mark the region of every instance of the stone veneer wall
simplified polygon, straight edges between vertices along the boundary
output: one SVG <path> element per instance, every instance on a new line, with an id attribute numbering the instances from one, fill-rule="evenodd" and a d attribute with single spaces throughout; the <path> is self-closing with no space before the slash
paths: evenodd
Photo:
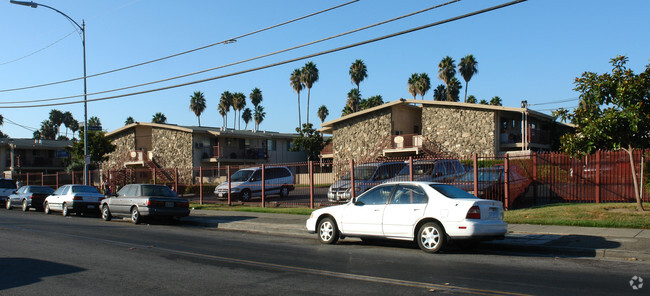
<path id="1" fill-rule="evenodd" d="M 392 115 L 390 107 L 378 111 L 363 115 L 341 123 L 334 124 L 333 139 L 333 161 L 336 163 L 345 162 L 353 159 L 356 161 L 367 161 L 370 156 L 378 151 L 383 140 L 391 134 L 391 126 Z"/>
<path id="2" fill-rule="evenodd" d="M 170 168 L 189 169 L 193 167 L 193 136 L 191 132 L 187 132 L 167 129 L 153 128 L 152 131 L 152 137 L 153 155 L 154 159 L 158 165 L 164 168 Z"/>
<path id="3" fill-rule="evenodd" d="M 422 113 L 422 134 L 425 142 L 432 141 L 443 147 L 448 151 L 459 157 L 468 157 L 475 153 L 482 155 L 496 155 L 495 139 L 496 117 L 496 112 L 488 110 L 480 110 L 460 107 L 430 106 L 424 105 Z"/>
<path id="4" fill-rule="evenodd" d="M 121 133 L 115 137 L 111 141 L 116 147 L 115 151 L 109 154 L 108 160 L 103 163 L 103 168 L 110 170 L 116 170 L 124 168 L 124 163 L 128 156 L 128 153 L 135 150 L 135 135 L 132 129 L 130 131 Z"/>

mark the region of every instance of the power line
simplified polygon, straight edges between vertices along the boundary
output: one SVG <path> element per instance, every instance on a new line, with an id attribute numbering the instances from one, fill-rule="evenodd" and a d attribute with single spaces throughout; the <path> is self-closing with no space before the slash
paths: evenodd
<path id="1" fill-rule="evenodd" d="M 128 66 L 85 76 L 89 78 L 107 74 L 133 68 L 168 59 L 201 50 L 221 44 L 225 44 L 230 43 L 242 38 L 275 28 L 301 20 L 307 18 L 326 12 L 360 1 L 361 0 L 354 0 L 332 7 L 313 13 L 281 23 L 241 35 L 221 41 L 175 54 L 152 60 Z M 75 81 L 83 79 L 85 77 L 79 77 L 71 79 L 48 83 L 18 88 L 0 90 L 0 92 L 6 92 L 29 89 L 42 87 Z"/>
<path id="2" fill-rule="evenodd" d="M 194 81 L 148 90 L 112 96 L 78 101 L 74 101 L 61 103 L 57 103 L 34 105 L 12 106 L 0 107 L 0 109 L 45 107 L 54 106 L 75 104 L 79 103 L 109 100 L 125 97 L 155 92 L 191 85 L 224 78 L 261 70 L 298 61 L 332 53 L 387 39 L 421 30 L 462 19 L 499 9 L 526 1 L 528 0 L 516 0 L 510 2 L 487 8 L 440 21 L 421 26 L 379 37 L 316 53 L 283 61 L 222 75 Z"/>
<path id="3" fill-rule="evenodd" d="M 551 104 L 555 104 L 567 102 L 579 100 L 579 97 L 572 97 L 574 98 L 570 98 L 561 100 L 547 102 L 531 104 L 528 104 L 528 106 L 546 105 Z"/>
<path id="4" fill-rule="evenodd" d="M 377 23 L 342 33 L 334 35 L 314 41 L 273 52 L 247 59 L 211 68 L 198 71 L 177 76 L 155 81 L 119 88 L 97 92 L 86 94 L 90 96 L 124 90 L 178 79 L 203 73 L 232 66 L 259 59 L 286 52 L 311 45 L 347 35 L 395 21 L 438 8 L 461 1 L 462 0 L 453 0 L 448 2 L 430 7 L 414 12 Z M 7 102 L 0 102 L 2 104 L 33 103 L 68 99 L 85 96 L 81 94 L 77 95 L 45 99 L 13 101 Z"/>
<path id="5" fill-rule="evenodd" d="M 15 62 L 16 62 L 31 56 L 48 48 L 65 39 L 76 32 L 76 30 L 71 32 L 65 36 L 46 46 L 42 48 L 31 53 L 16 59 L 1 63 L 0 62 L 0 66 L 1 66 Z"/>

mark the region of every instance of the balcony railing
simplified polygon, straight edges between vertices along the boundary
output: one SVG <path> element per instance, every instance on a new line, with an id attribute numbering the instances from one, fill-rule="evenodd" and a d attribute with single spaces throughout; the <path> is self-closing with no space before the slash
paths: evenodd
<path id="1" fill-rule="evenodd" d="M 394 135 L 391 137 L 392 149 L 396 149 L 417 148 L 422 148 L 422 136 L 417 134 L 405 134 L 403 135 Z"/>

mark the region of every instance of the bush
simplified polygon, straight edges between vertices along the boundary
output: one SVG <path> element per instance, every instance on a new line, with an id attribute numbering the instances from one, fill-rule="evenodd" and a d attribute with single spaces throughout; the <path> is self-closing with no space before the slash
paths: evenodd
<path id="1" fill-rule="evenodd" d="M 185 186 L 184 191 L 183 189 L 184 194 L 199 194 L 199 190 L 200 186 L 197 184 L 191 184 L 193 185 L 189 185 Z M 217 185 L 215 184 L 203 184 L 202 186 L 203 194 L 209 194 L 213 193 Z M 183 187 L 181 186 L 180 186 L 178 187 Z"/>

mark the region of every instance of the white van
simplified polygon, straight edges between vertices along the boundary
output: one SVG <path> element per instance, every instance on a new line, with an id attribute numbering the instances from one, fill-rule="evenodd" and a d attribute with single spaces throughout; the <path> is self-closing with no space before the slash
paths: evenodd
<path id="1" fill-rule="evenodd" d="M 231 176 L 231 195 L 239 198 L 243 201 L 250 201 L 251 197 L 256 196 L 261 196 L 262 186 L 262 170 L 258 167 L 252 167 L 239 170 Z M 282 197 L 288 196 L 290 191 L 294 191 L 294 176 L 290 170 L 286 167 L 266 167 L 264 170 L 264 185 L 265 195 L 274 194 L 278 194 Z M 224 182 L 216 187 L 214 193 L 219 198 L 225 198 L 228 194 L 228 182 Z"/>

